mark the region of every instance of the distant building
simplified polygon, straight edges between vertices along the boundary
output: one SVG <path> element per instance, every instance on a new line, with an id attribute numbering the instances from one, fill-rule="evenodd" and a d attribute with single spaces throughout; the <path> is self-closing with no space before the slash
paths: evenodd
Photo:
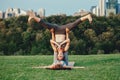
<path id="1" fill-rule="evenodd" d="M 99 15 L 101 16 L 105 16 L 105 12 L 106 6 L 105 7 L 106 3 L 106 0 L 99 0 Z"/>
<path id="2" fill-rule="evenodd" d="M 118 4 L 118 9 L 117 7 L 118 13 L 119 15 L 120 13 L 120 4 Z"/>
<path id="3" fill-rule="evenodd" d="M 23 16 L 27 15 L 27 12 L 18 8 L 12 9 L 14 8 L 8 8 L 5 13 L 5 18 L 16 17 L 23 15 Z"/>
<path id="4" fill-rule="evenodd" d="M 6 12 L 12 12 L 13 10 L 13 8 L 10 8 L 6 9 Z"/>
<path id="5" fill-rule="evenodd" d="M 13 13 L 13 8 L 8 8 L 5 13 L 5 18 L 8 18 L 16 16 L 15 15 L 14 11 Z"/>
<path id="6" fill-rule="evenodd" d="M 79 10 L 79 11 L 74 13 L 73 16 L 82 16 L 88 13 L 87 11 L 83 10 Z"/>
<path id="7" fill-rule="evenodd" d="M 45 16 L 45 9 L 41 8 L 38 10 L 38 15 L 42 18 L 46 17 Z"/>
<path id="8" fill-rule="evenodd" d="M 4 18 L 4 14 L 1 10 L 0 12 L 0 19 L 3 19 Z"/>
<path id="9" fill-rule="evenodd" d="M 99 16 L 99 7 L 97 6 L 92 6 L 91 8 L 91 12 L 97 16 Z"/>
<path id="10" fill-rule="evenodd" d="M 106 16 L 109 16 L 110 13 L 117 14 L 118 12 L 118 0 L 108 0 L 108 2 L 106 4 Z"/>
<path id="11" fill-rule="evenodd" d="M 23 16 L 27 15 L 27 11 L 23 10 L 20 10 L 20 12 L 19 16 L 23 15 L 21 16 Z"/>
<path id="12" fill-rule="evenodd" d="M 16 17 L 18 17 L 20 13 L 20 9 L 19 8 L 15 8 L 14 10 L 13 8 L 13 12 L 14 12 Z"/>
<path id="13" fill-rule="evenodd" d="M 106 16 L 109 16 L 111 13 L 115 15 L 116 13 L 116 9 L 106 9 Z"/>
<path id="14" fill-rule="evenodd" d="M 116 9 L 118 4 L 118 0 L 108 0 L 107 4 L 107 8 L 110 9 Z"/>
<path id="15" fill-rule="evenodd" d="M 51 16 L 66 16 L 66 14 L 62 13 L 59 13 L 50 15 Z"/>
<path id="16" fill-rule="evenodd" d="M 98 7 L 94 6 L 91 7 L 91 12 L 96 15 L 99 16 L 97 15 L 102 16 L 109 16 L 112 12 L 112 14 L 116 14 L 120 13 L 120 3 L 119 5 L 118 0 L 99 0 L 99 6 Z M 107 1 L 107 2 L 106 3 L 106 1 Z"/>

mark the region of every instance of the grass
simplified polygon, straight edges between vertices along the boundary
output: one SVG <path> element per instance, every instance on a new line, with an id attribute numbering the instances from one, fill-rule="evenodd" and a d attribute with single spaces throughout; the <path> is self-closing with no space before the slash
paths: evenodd
<path id="1" fill-rule="evenodd" d="M 42 66 L 51 64 L 53 59 L 53 56 L 43 56 L 39 55 L 35 56 L 0 56 L 0 80 L 120 80 L 120 54 L 111 54 L 109 55 L 70 55 L 69 57 L 69 61 L 75 61 L 75 66 L 83 66 L 86 68 L 82 69 L 64 70 L 55 70 L 37 69 L 32 69 L 33 66 Z"/>

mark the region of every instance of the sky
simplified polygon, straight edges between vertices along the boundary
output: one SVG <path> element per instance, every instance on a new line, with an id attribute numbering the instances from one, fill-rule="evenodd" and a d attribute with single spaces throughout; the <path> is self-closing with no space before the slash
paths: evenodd
<path id="1" fill-rule="evenodd" d="M 68 15 L 72 15 L 73 14 L 79 10 L 83 9 L 87 11 L 90 11 L 91 6 L 95 6 L 98 5 L 99 0 L 0 0 L 0 10 L 3 11 L 4 11 L 8 8 L 19 8 L 23 10 L 29 10 L 33 9 L 32 10 L 37 12 L 40 8 L 44 8 L 45 10 L 46 17 L 47 16 L 52 14 L 63 13 L 64 13 Z M 119 2 L 120 4 L 120 0 L 118 0 Z"/>

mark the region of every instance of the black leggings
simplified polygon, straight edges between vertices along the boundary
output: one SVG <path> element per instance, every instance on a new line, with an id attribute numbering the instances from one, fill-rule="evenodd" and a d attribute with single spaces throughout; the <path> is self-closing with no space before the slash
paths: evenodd
<path id="1" fill-rule="evenodd" d="M 80 18 L 76 20 L 75 21 L 64 25 L 58 26 L 59 25 L 49 23 L 42 20 L 39 22 L 42 26 L 50 30 L 52 28 L 54 28 L 56 33 L 60 34 L 65 33 L 65 29 L 68 28 L 70 30 L 82 22 Z"/>

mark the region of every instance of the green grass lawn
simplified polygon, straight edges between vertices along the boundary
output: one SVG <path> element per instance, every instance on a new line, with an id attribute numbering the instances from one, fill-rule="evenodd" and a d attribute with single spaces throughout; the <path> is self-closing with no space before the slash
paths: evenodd
<path id="1" fill-rule="evenodd" d="M 53 58 L 54 57 L 50 55 L 46 56 L 40 56 L 42 55 L 34 56 L 0 56 L 0 80 L 120 80 L 120 54 L 111 54 L 109 55 L 69 55 L 69 61 L 75 61 L 75 66 L 82 66 L 86 67 L 84 69 L 80 69 L 64 70 L 54 70 L 38 69 L 34 69 L 31 67 L 36 66 L 43 66 L 50 65 L 52 62 Z"/>

